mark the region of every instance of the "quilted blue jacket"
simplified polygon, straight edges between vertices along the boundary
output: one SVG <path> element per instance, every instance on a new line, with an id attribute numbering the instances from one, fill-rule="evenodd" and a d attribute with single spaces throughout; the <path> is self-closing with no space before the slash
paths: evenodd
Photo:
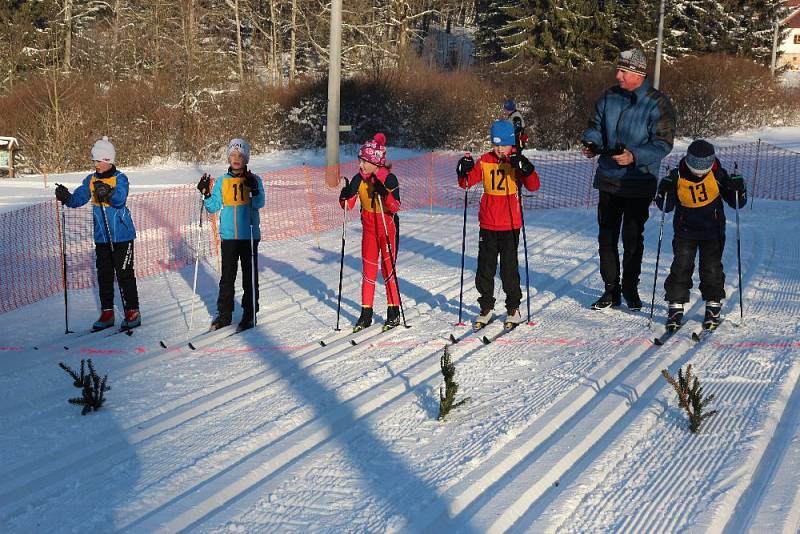
<path id="1" fill-rule="evenodd" d="M 619 166 L 610 155 L 600 155 L 593 185 L 596 189 L 626 197 L 645 197 L 654 198 L 660 162 L 672 151 L 675 132 L 675 112 L 669 99 L 646 80 L 639 88 L 631 92 L 615 86 L 605 91 L 597 101 L 587 129 L 583 134 L 583 141 L 595 143 L 599 147 L 612 148 L 621 144 L 634 155 L 634 162 L 627 166 Z"/>

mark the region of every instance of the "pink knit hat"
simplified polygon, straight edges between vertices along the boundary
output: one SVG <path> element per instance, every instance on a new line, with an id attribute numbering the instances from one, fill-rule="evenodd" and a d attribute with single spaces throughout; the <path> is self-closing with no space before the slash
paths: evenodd
<path id="1" fill-rule="evenodd" d="M 360 148 L 358 156 L 361 159 L 365 161 L 381 167 L 386 165 L 386 139 L 385 135 L 381 133 L 377 133 L 372 140 L 366 141 Z"/>

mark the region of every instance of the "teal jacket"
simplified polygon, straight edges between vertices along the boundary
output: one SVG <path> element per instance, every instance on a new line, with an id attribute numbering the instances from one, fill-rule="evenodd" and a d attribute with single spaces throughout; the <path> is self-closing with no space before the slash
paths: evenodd
<path id="1" fill-rule="evenodd" d="M 221 240 L 247 240 L 251 238 L 250 229 L 252 223 L 253 239 L 261 239 L 259 215 L 258 210 L 265 206 L 265 192 L 261 178 L 257 175 L 246 170 L 244 174 L 238 177 L 233 176 L 230 170 L 216 179 L 210 197 L 204 200 L 204 204 L 208 212 L 215 213 L 221 210 L 219 222 L 219 229 Z M 256 178 L 257 190 L 252 191 L 244 184 L 247 173 Z"/>

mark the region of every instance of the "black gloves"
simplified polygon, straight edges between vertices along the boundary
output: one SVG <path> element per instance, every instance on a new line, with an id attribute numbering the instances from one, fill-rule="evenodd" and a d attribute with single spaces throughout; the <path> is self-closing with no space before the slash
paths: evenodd
<path id="1" fill-rule="evenodd" d="M 341 202 L 345 202 L 354 195 L 350 190 L 350 183 L 346 177 L 341 177 L 345 182 L 345 184 L 342 188 L 340 192 L 339 199 Z"/>
<path id="2" fill-rule="evenodd" d="M 97 201 L 107 203 L 109 202 L 114 190 L 111 186 L 104 182 L 100 181 L 96 181 L 94 184 L 94 190 Z"/>
<path id="3" fill-rule="evenodd" d="M 257 178 L 255 174 L 247 170 L 244 180 L 244 184 L 249 188 L 251 192 L 251 196 L 256 196 L 260 194 L 258 186 Z"/>
<path id="4" fill-rule="evenodd" d="M 210 198 L 210 183 L 211 177 L 206 173 L 204 173 L 197 184 L 197 188 L 200 193 L 203 194 L 204 198 Z"/>
<path id="5" fill-rule="evenodd" d="M 738 174 L 734 174 L 730 176 L 730 180 L 729 185 L 732 190 L 741 193 L 746 191 L 746 185 L 744 180 L 742 176 Z"/>
<path id="6" fill-rule="evenodd" d="M 379 180 L 379 179 L 375 178 L 373 184 L 373 191 L 383 197 L 387 196 L 389 192 L 384 183 Z"/>
<path id="7" fill-rule="evenodd" d="M 64 186 L 60 184 L 56 184 L 57 186 L 55 190 L 55 195 L 57 199 L 63 204 L 65 204 L 70 201 L 72 195 L 68 189 Z"/>
<path id="8" fill-rule="evenodd" d="M 458 161 L 456 172 L 459 177 L 463 177 L 467 175 L 474 167 L 474 161 L 471 155 L 467 154 Z"/>
<path id="9" fill-rule="evenodd" d="M 533 164 L 522 154 L 516 154 L 511 155 L 510 160 L 511 165 L 523 176 L 528 176 L 534 172 L 535 168 Z"/>
<path id="10" fill-rule="evenodd" d="M 674 186 L 673 181 L 670 176 L 666 176 L 661 179 L 658 185 L 658 194 L 663 195 L 672 190 Z"/>

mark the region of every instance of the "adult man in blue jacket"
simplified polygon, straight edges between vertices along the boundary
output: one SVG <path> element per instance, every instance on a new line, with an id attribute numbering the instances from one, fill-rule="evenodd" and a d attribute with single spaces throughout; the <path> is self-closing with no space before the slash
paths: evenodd
<path id="1" fill-rule="evenodd" d="M 593 310 L 621 305 L 621 294 L 631 310 L 640 310 L 642 305 L 638 292 L 638 286 L 644 247 L 643 233 L 645 223 L 649 217 L 649 206 L 656 193 L 657 175 L 661 160 L 672 151 L 675 129 L 675 114 L 669 98 L 652 87 L 646 78 L 646 59 L 642 50 L 635 49 L 621 52 L 616 67 L 617 85 L 606 90 L 597 101 L 588 128 L 583 134 L 584 154 L 588 159 L 600 155 L 593 185 L 599 192 L 598 214 L 600 270 L 605 286 L 604 294 L 592 305 Z M 620 285 L 620 265 L 618 245 L 621 230 L 624 250 Z"/>

